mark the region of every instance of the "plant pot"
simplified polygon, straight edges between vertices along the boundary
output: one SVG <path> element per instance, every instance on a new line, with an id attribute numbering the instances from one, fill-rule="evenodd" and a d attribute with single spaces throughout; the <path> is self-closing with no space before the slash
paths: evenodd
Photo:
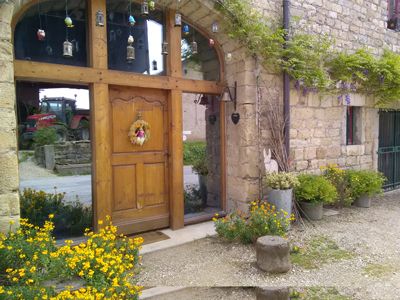
<path id="1" fill-rule="evenodd" d="M 292 199 L 293 189 L 283 190 L 270 189 L 268 193 L 268 202 L 276 207 L 276 210 L 279 211 L 282 209 L 288 213 L 288 219 L 292 213 Z"/>
<path id="2" fill-rule="evenodd" d="M 362 195 L 354 201 L 354 205 L 358 207 L 365 208 L 369 208 L 371 205 L 371 198 L 367 195 Z"/>
<path id="3" fill-rule="evenodd" d="M 304 202 L 300 202 L 301 214 L 307 218 L 311 220 L 321 220 L 323 217 L 323 203 L 316 203 Z"/>
<path id="4" fill-rule="evenodd" d="M 206 205 L 207 201 L 208 192 L 207 187 L 207 176 L 202 175 L 198 175 L 199 179 L 199 182 L 200 196 L 202 200 L 203 205 Z"/>

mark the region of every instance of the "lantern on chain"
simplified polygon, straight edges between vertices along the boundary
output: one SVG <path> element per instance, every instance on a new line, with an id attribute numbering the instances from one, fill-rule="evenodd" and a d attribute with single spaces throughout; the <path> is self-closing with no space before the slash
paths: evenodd
<path id="1" fill-rule="evenodd" d="M 175 15 L 175 26 L 177 27 L 181 27 L 182 25 L 182 15 L 180 13 L 176 12 Z"/>
<path id="2" fill-rule="evenodd" d="M 38 29 L 37 33 L 37 37 L 39 41 L 44 41 L 45 39 L 45 35 L 46 37 L 45 31 L 42 29 Z"/>
<path id="3" fill-rule="evenodd" d="M 219 30 L 219 26 L 217 22 L 213 22 L 212 25 L 212 31 L 213 33 L 217 33 Z"/>
<path id="4" fill-rule="evenodd" d="M 73 57 L 73 46 L 71 42 L 67 39 L 63 44 L 63 56 L 67 58 L 69 58 Z"/>
<path id="5" fill-rule="evenodd" d="M 104 18 L 105 20 L 104 16 L 104 13 L 100 10 L 99 9 L 96 13 L 96 26 L 100 27 L 104 27 L 104 21 L 105 23 Z"/>
<path id="6" fill-rule="evenodd" d="M 128 63 L 132 63 L 135 59 L 135 48 L 133 47 L 134 39 L 132 35 L 129 35 L 128 39 L 127 54 L 127 61 Z"/>
<path id="7" fill-rule="evenodd" d="M 209 39 L 209 46 L 210 48 L 214 47 L 215 43 L 216 42 L 212 39 Z"/>
<path id="8" fill-rule="evenodd" d="M 152 63 L 153 70 L 156 71 L 158 70 L 158 65 L 156 60 L 153 60 Z"/>
<path id="9" fill-rule="evenodd" d="M 197 42 L 193 40 L 191 44 L 191 49 L 193 55 L 198 54 L 198 46 Z"/>
<path id="10" fill-rule="evenodd" d="M 190 31 L 189 25 L 185 24 L 183 27 L 183 31 L 184 35 L 187 35 L 185 36 L 189 35 Z"/>
<path id="11" fill-rule="evenodd" d="M 148 1 L 146 0 L 142 2 L 141 7 L 141 14 L 144 16 L 148 16 L 149 14 L 149 8 Z"/>
<path id="12" fill-rule="evenodd" d="M 162 54 L 164 55 L 168 55 L 168 42 L 166 41 L 165 40 L 162 44 Z"/>

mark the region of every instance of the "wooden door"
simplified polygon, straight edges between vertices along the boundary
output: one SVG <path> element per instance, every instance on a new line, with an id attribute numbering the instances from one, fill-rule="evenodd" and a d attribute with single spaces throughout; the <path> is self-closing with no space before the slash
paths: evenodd
<path id="1" fill-rule="evenodd" d="M 168 97 L 167 91 L 147 89 L 109 86 L 110 107 L 109 122 L 111 136 L 109 140 L 111 152 L 110 160 L 112 173 L 111 179 L 112 191 L 111 215 L 114 223 L 122 233 L 132 233 L 163 228 L 169 226 L 168 147 Z M 131 125 L 136 121 L 140 114 L 142 119 L 150 124 L 150 139 L 142 146 L 132 144 L 128 136 Z"/>

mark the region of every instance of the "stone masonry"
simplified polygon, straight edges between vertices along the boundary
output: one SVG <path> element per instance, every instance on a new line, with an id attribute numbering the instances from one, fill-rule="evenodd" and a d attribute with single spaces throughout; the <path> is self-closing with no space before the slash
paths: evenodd
<path id="1" fill-rule="evenodd" d="M 214 9 L 213 0 L 181 0 L 180 11 L 190 22 L 199 26 L 220 44 L 224 55 L 231 53 L 232 59 L 223 61 L 225 79 L 230 86 L 238 82 L 237 110 L 241 116 L 239 124 L 235 126 L 230 119 L 233 109 L 232 103 L 226 104 L 226 120 L 227 203 L 229 209 L 239 208 L 247 210 L 247 202 L 261 196 L 260 181 L 263 174 L 261 151 L 265 147 L 269 147 L 269 134 L 264 115 L 267 109 L 265 96 L 261 102 L 257 100 L 256 72 L 257 66 L 254 60 L 238 42 L 231 39 L 225 34 L 222 18 Z M 352 94 L 352 105 L 361 107 L 362 123 L 361 144 L 353 146 L 346 146 L 345 137 L 345 119 L 346 107 L 339 103 L 336 96 L 322 97 L 315 95 L 299 96 L 296 91 L 292 90 L 291 100 L 292 126 L 290 134 L 292 167 L 294 171 L 318 172 L 320 166 L 330 163 L 337 163 L 345 167 L 368 168 L 376 168 L 377 164 L 376 152 L 378 145 L 378 110 L 373 107 L 373 99 Z M 387 0 L 293 0 L 291 4 L 292 15 L 298 17 L 292 28 L 316 34 L 327 34 L 335 39 L 339 49 L 351 51 L 365 46 L 376 54 L 380 54 L 385 47 L 396 51 L 400 50 L 399 33 L 386 29 L 387 13 Z M 18 172 L 13 61 L 13 52 L 11 26 L 12 16 L 16 14 L 23 4 L 34 1 L 22 0 L 9 0 L 0 4 L 0 168 L 0 230 L 6 230 L 10 220 L 18 220 L 19 211 L 18 202 Z M 281 20 L 282 10 L 282 1 L 253 0 L 254 6 L 271 19 Z M 265 83 L 261 90 L 267 91 L 266 95 L 276 95 L 279 101 L 282 97 L 282 76 L 262 73 Z M 211 34 L 211 24 L 215 21 L 219 21 L 221 25 L 219 33 Z M 174 7 L 174 1 L 160 1 Z"/>

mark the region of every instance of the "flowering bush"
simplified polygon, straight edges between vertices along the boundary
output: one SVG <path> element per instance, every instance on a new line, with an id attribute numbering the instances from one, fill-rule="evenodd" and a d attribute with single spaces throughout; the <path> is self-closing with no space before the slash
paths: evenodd
<path id="1" fill-rule="evenodd" d="M 382 192 L 382 187 L 385 181 L 385 177 L 381 173 L 373 171 L 367 170 L 348 170 L 346 171 L 350 187 L 350 191 L 351 197 L 354 200 L 358 198 L 363 195 L 373 196 Z"/>
<path id="2" fill-rule="evenodd" d="M 335 187 L 337 191 L 338 196 L 336 200 L 336 207 L 350 206 L 354 199 L 352 199 L 351 194 L 350 181 L 349 183 L 348 177 L 345 170 L 341 169 L 335 164 L 330 164 L 325 167 L 320 168 L 323 172 L 323 176 L 331 182 Z"/>
<path id="3" fill-rule="evenodd" d="M 285 190 L 289 189 L 294 188 L 298 186 L 299 182 L 297 178 L 294 174 L 285 172 L 281 172 L 279 173 L 273 172 L 275 173 L 269 174 L 267 175 L 265 179 L 265 184 L 269 187 L 273 189 L 281 190 Z"/>
<path id="4" fill-rule="evenodd" d="M 135 275 L 140 258 L 139 253 L 140 245 L 144 242 L 142 238 L 129 239 L 123 235 L 117 236 L 117 229 L 109 219 L 103 228 L 97 233 L 86 231 L 87 242 L 73 247 L 73 241 L 66 241 L 64 246 L 57 248 L 52 233 L 54 226 L 51 221 L 46 221 L 43 227 L 35 226 L 22 219 L 20 228 L 16 233 L 10 232 L 6 235 L 0 235 L 0 299 L 138 299 L 141 288 L 133 284 Z M 74 291 L 71 286 L 65 286 L 64 290 L 57 292 L 54 286 L 48 284 L 49 280 L 57 283 L 77 279 L 84 281 L 84 287 Z M 50 215 L 50 220 L 55 216 Z"/>
<path id="5" fill-rule="evenodd" d="M 294 220 L 294 215 L 291 215 L 288 219 L 288 213 L 282 210 L 280 211 L 276 211 L 275 207 L 270 205 L 271 204 L 258 201 L 260 202 L 252 202 L 250 206 L 249 216 L 247 217 L 242 213 L 240 211 L 230 214 L 224 218 L 217 219 L 218 215 L 213 219 L 217 233 L 224 239 L 231 242 L 234 241 L 239 241 L 245 244 L 255 242 L 257 238 L 266 235 L 272 235 L 285 236 L 290 224 L 290 222 Z"/>
<path id="6" fill-rule="evenodd" d="M 313 203 L 322 203 L 326 204 L 333 203 L 337 198 L 337 192 L 334 186 L 325 178 L 321 176 L 315 175 L 302 174 L 298 176 L 300 184 L 295 190 L 295 196 L 298 201 L 301 201 Z"/>

